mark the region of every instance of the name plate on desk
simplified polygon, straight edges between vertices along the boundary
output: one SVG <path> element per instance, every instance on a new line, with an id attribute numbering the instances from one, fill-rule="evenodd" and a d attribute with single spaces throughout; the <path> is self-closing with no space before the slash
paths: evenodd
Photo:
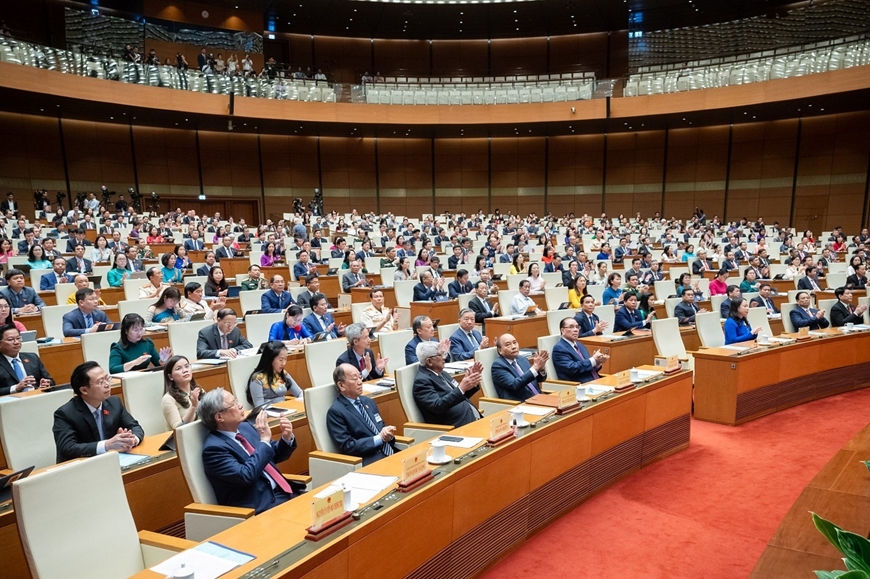
<path id="1" fill-rule="evenodd" d="M 809 328 L 808 326 L 804 326 L 798 329 L 798 339 L 804 340 L 805 339 L 810 339 L 811 337 L 809 333 Z"/>
<path id="2" fill-rule="evenodd" d="M 490 420 L 490 440 L 494 441 L 502 438 L 511 433 L 510 422 L 506 416 L 502 416 L 500 417 L 496 417 Z"/>
<path id="3" fill-rule="evenodd" d="M 339 517 L 345 512 L 344 499 L 344 493 L 343 489 L 338 489 L 337 491 L 324 497 L 315 499 L 311 505 L 312 529 L 319 529 L 323 527 L 330 521 Z"/>
<path id="4" fill-rule="evenodd" d="M 406 459 L 402 460 L 402 466 L 401 483 L 405 484 L 409 484 L 425 475 L 428 470 L 427 459 L 427 453 L 428 449 L 425 448 L 414 455 Z"/>
<path id="5" fill-rule="evenodd" d="M 576 406 L 578 404 L 576 392 L 576 388 L 568 388 L 558 391 L 559 403 L 558 409 L 565 409 Z"/>
<path id="6" fill-rule="evenodd" d="M 679 360 L 678 356 L 674 355 L 665 358 L 657 357 L 654 361 L 654 365 L 658 367 L 663 368 L 665 373 L 670 373 L 675 372 L 682 369 L 681 363 Z"/>
<path id="7" fill-rule="evenodd" d="M 633 383 L 632 382 L 630 374 L 630 370 L 626 370 L 616 373 L 616 387 L 618 388 L 627 386 Z"/>

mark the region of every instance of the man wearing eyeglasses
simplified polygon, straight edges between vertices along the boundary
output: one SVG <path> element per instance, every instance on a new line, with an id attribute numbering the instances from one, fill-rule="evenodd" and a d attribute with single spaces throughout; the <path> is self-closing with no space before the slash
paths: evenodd
<path id="1" fill-rule="evenodd" d="M 53 430 L 57 451 L 57 462 L 102 454 L 109 451 L 127 452 L 140 444 L 144 437 L 144 431 L 137 421 L 128 413 L 120 399 L 111 395 L 111 377 L 97 362 L 89 361 L 76 367 L 69 380 L 76 396 L 55 411 Z"/>
<path id="2" fill-rule="evenodd" d="M 245 420 L 245 414 L 242 406 L 231 393 L 221 388 L 217 388 L 202 395 L 197 408 L 197 416 L 210 433 L 203 442 L 202 459 L 204 471 L 214 490 L 219 505 L 254 509 L 258 514 L 292 498 L 294 493 L 289 483 L 275 465 L 289 458 L 297 446 L 291 422 L 285 417 L 280 418 L 281 439 L 277 441 L 272 441 L 267 412 L 260 412 L 252 424 Z"/>
<path id="3" fill-rule="evenodd" d="M 54 385 L 54 381 L 37 354 L 30 352 L 20 353 L 22 343 L 19 330 L 12 324 L 0 326 L 0 371 L 0 395 L 4 395 L 28 391 L 38 388 L 44 390 Z"/>

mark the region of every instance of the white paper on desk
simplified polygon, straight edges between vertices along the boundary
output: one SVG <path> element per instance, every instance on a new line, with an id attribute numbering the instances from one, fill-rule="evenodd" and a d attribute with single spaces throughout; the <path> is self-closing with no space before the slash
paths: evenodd
<path id="1" fill-rule="evenodd" d="M 239 350 L 237 351 L 239 355 L 244 356 L 249 356 L 256 355 L 258 350 L 257 346 L 251 348 Z"/>
<path id="2" fill-rule="evenodd" d="M 289 408 L 283 408 L 273 407 L 266 410 L 267 415 L 273 418 L 279 418 L 282 416 L 286 416 L 295 414 L 300 411 L 295 409 Z"/>
<path id="3" fill-rule="evenodd" d="M 767 317 L 772 320 L 781 319 L 781 314 L 769 314 Z"/>
<path id="4" fill-rule="evenodd" d="M 171 576 L 184 564 L 186 568 L 194 571 L 196 579 L 216 579 L 231 570 L 253 559 L 251 556 L 222 547 L 214 543 L 208 543 L 180 553 L 151 568 L 155 572 L 165 576 Z"/>
<path id="5" fill-rule="evenodd" d="M 822 337 L 826 337 L 829 335 L 823 332 L 813 331 L 811 331 L 807 333 L 811 334 L 810 335 Z"/>
<path id="6" fill-rule="evenodd" d="M 855 324 L 853 327 L 853 329 L 862 330 L 866 330 L 870 329 L 870 325 L 860 324 Z"/>
<path id="7" fill-rule="evenodd" d="M 739 351 L 744 351 L 750 348 L 746 347 L 730 345 L 726 345 L 721 347 L 724 349 L 727 349 Z"/>
<path id="8" fill-rule="evenodd" d="M 459 441 L 451 441 L 442 439 L 438 439 L 446 446 L 450 446 L 460 448 L 469 449 L 474 447 L 483 442 L 483 438 L 469 437 L 456 437 L 462 439 Z"/>
<path id="9" fill-rule="evenodd" d="M 399 478 L 361 473 L 350 473 L 334 481 L 326 488 L 314 497 L 319 498 L 324 498 L 344 488 L 351 492 L 351 504 L 344 507 L 349 510 L 353 510 L 364 504 L 371 502 L 375 496 L 392 486 Z"/>
<path id="10" fill-rule="evenodd" d="M 142 372 L 138 371 L 130 371 L 126 372 L 121 372 L 110 375 L 115 378 L 123 379 L 142 375 Z"/>
<path id="11" fill-rule="evenodd" d="M 515 409 L 520 410 L 524 413 L 536 416 L 545 416 L 549 414 L 553 413 L 553 408 L 524 405 L 520 405 L 515 407 Z"/>
<path id="12" fill-rule="evenodd" d="M 121 467 L 124 468 L 144 461 L 149 459 L 150 457 L 146 455 L 133 454 L 129 453 L 117 453 L 119 458 Z"/>
<path id="13" fill-rule="evenodd" d="M 63 343 L 63 339 L 59 338 L 53 338 L 52 340 L 45 342 L 40 343 L 38 347 L 54 345 L 58 345 Z"/>
<path id="14" fill-rule="evenodd" d="M 378 394 L 391 391 L 391 388 L 387 386 L 380 386 L 373 384 L 363 384 L 363 388 L 370 393 L 374 394 Z"/>
<path id="15" fill-rule="evenodd" d="M 463 372 L 467 370 L 474 364 L 474 360 L 468 361 L 461 361 L 445 363 L 444 366 L 445 369 L 457 372 Z"/>
<path id="16" fill-rule="evenodd" d="M 786 338 L 779 338 L 771 337 L 770 336 L 769 341 L 775 343 L 788 343 L 794 341 L 794 340 Z"/>
<path id="17" fill-rule="evenodd" d="M 662 371 L 638 370 L 637 369 L 639 380 L 645 380 L 663 373 Z"/>

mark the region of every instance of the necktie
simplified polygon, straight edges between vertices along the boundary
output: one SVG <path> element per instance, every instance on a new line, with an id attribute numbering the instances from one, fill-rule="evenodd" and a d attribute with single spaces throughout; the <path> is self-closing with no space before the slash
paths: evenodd
<path id="1" fill-rule="evenodd" d="M 288 482 L 271 463 L 267 463 L 264 469 L 267 476 L 284 492 L 292 496 L 293 492 Z M 255 451 L 248 441 L 239 433 L 234 436 L 248 454 L 253 455 Z"/>
<path id="2" fill-rule="evenodd" d="M 364 371 L 366 367 L 365 359 L 364 356 L 359 358 L 359 367 L 360 371 Z"/>
<path id="3" fill-rule="evenodd" d="M 225 350 L 229 349 L 228 343 L 228 339 L 226 334 L 221 334 L 221 348 Z"/>
<path id="4" fill-rule="evenodd" d="M 23 380 L 26 376 L 25 371 L 24 373 L 23 367 L 19 359 L 17 357 L 12 359 L 12 365 L 19 382 Z"/>
<path id="5" fill-rule="evenodd" d="M 368 428 L 375 434 L 379 434 L 377 427 L 367 412 L 359 399 L 357 399 L 354 403 L 357 410 L 361 415 Z M 389 456 L 393 454 L 393 449 L 389 444 L 385 443 L 381 446 L 381 451 L 385 456 Z"/>
<path id="6" fill-rule="evenodd" d="M 482 301 L 486 313 L 489 313 L 491 310 L 488 300 L 484 299 Z"/>
<path id="7" fill-rule="evenodd" d="M 325 321 L 325 320 L 322 316 L 318 316 L 321 326 L 324 332 L 327 328 Z"/>
<path id="8" fill-rule="evenodd" d="M 105 440 L 105 436 L 104 434 L 102 420 L 99 409 L 93 411 L 93 415 L 99 435 L 100 441 Z"/>
<path id="9" fill-rule="evenodd" d="M 586 359 L 581 352 L 579 345 L 575 342 L 574 348 L 581 360 L 585 360 Z M 596 370 L 595 371 L 594 362 L 591 369 L 591 374 L 593 378 L 594 379 L 598 379 L 600 377 Z"/>
<path id="10" fill-rule="evenodd" d="M 534 396 L 541 393 L 537 388 L 533 379 L 528 385 L 529 390 L 530 390 Z M 513 365 L 516 372 L 521 376 L 524 374 L 517 361 L 514 359 Z"/>
<path id="11" fill-rule="evenodd" d="M 90 329 L 93 325 L 93 317 L 91 314 L 87 314 L 86 313 L 85 318 L 86 329 Z"/>
<path id="12" fill-rule="evenodd" d="M 848 305 L 847 308 L 849 313 L 851 314 L 853 313 L 853 309 L 851 305 Z"/>
<path id="13" fill-rule="evenodd" d="M 467 334 L 470 343 L 471 343 L 474 349 L 476 349 L 479 347 L 479 343 L 475 338 L 472 331 Z"/>
<path id="14" fill-rule="evenodd" d="M 84 268 L 83 261 L 80 259 L 78 259 L 78 266 L 79 272 L 84 272 Z"/>

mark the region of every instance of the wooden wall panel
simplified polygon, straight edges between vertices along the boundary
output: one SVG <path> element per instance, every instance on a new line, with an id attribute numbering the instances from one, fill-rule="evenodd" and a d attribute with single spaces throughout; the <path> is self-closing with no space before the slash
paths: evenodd
<path id="1" fill-rule="evenodd" d="M 403 215 L 428 212 L 432 205 L 433 186 L 432 143 L 429 139 L 383 139 L 378 139 L 378 167 L 380 211 L 385 212 L 389 211 Z"/>
<path id="2" fill-rule="evenodd" d="M 365 71 L 372 72 L 372 50 L 371 41 L 367 39 L 316 36 L 314 40 L 314 53 L 317 61 L 316 66 L 330 71 L 335 82 L 352 83 L 357 83 Z"/>
<path id="3" fill-rule="evenodd" d="M 504 213 L 508 212 L 528 214 L 533 212 L 542 215 L 544 210 L 544 200 L 546 139 L 539 137 L 527 138 L 502 138 L 492 139 L 491 161 L 492 165 L 492 174 L 491 185 L 493 200 L 493 207 L 498 207 Z"/>
<path id="4" fill-rule="evenodd" d="M 312 198 L 314 189 L 320 187 L 317 150 L 317 138 L 279 135 L 260 135 L 261 143 L 263 174 L 263 185 L 266 198 L 266 208 L 269 215 L 279 216 L 286 212 L 293 212 L 293 200 L 299 196 L 307 202 Z"/>
<path id="5" fill-rule="evenodd" d="M 555 137 L 549 139 L 548 171 L 548 210 L 556 215 L 565 215 L 572 212 L 576 215 L 588 214 L 597 216 L 601 214 L 602 202 L 602 188 L 604 172 L 604 146 L 605 140 L 603 135 L 579 135 L 575 136 Z"/>
<path id="6" fill-rule="evenodd" d="M 640 133 L 609 134 L 607 140 L 607 151 L 605 189 L 605 212 L 609 215 L 633 215 L 639 211 L 644 215 L 650 215 L 661 209 L 663 184 L 665 135 L 664 131 L 648 131 Z"/>
<path id="7" fill-rule="evenodd" d="M 594 70 L 599 78 L 603 77 L 606 66 L 607 42 L 607 33 L 593 33 L 589 34 L 551 37 L 549 41 L 550 47 L 549 73 L 572 72 L 578 70 Z"/>
<path id="8" fill-rule="evenodd" d="M 290 51 L 290 60 L 292 65 L 306 67 L 311 65 L 312 69 L 321 68 L 325 71 L 332 72 L 325 60 L 314 59 L 313 54 L 313 43 L 309 35 L 291 34 L 281 36 L 289 41 Z"/>
<path id="9" fill-rule="evenodd" d="M 217 6 L 213 3 L 205 4 L 174 0 L 143 0 L 143 16 L 184 23 L 188 23 L 200 26 L 261 33 L 264 28 L 263 14 L 254 10 L 235 9 L 230 6 Z"/>
<path id="10" fill-rule="evenodd" d="M 486 206 L 489 193 L 489 140 L 485 138 L 475 138 L 473 139 L 436 139 L 434 167 L 435 183 L 435 212 L 461 208 L 464 212 L 469 207 L 477 208 Z"/>
<path id="11" fill-rule="evenodd" d="M 539 74 L 547 71 L 547 40 L 544 36 L 536 38 L 510 39 L 495 39 L 491 41 L 490 49 L 491 53 L 491 66 L 493 75 L 528 74 Z"/>
<path id="12" fill-rule="evenodd" d="M 377 39 L 374 43 L 374 73 L 379 72 L 386 75 L 428 76 L 430 67 L 430 43 L 425 40 L 403 40 Z"/>
<path id="13" fill-rule="evenodd" d="M 0 131 L 6 144 L 0 153 L 0 187 L 3 195 L 11 190 L 25 204 L 29 203 L 35 189 L 45 189 L 52 193 L 67 190 L 57 118 L 41 117 L 0 113 Z"/>
<path id="14" fill-rule="evenodd" d="M 488 74 L 488 55 L 489 47 L 486 40 L 441 40 L 432 42 L 432 75 L 437 76 L 483 76 Z"/>
<path id="15" fill-rule="evenodd" d="M 73 191 L 97 191 L 103 184 L 111 190 L 125 190 L 134 183 L 133 160 L 128 126 L 122 125 L 70 120 L 64 119 L 63 126 L 70 180 L 70 186 Z"/>
<path id="16" fill-rule="evenodd" d="M 668 135 L 666 186 L 663 215 L 668 216 L 678 216 L 682 218 L 693 213 L 695 207 L 703 208 L 708 216 L 722 215 L 724 209 L 725 187 L 727 175 L 729 136 L 729 126 L 675 129 L 669 130 Z"/>
<path id="17" fill-rule="evenodd" d="M 376 175 L 374 139 L 368 138 L 353 138 L 321 137 L 321 160 L 324 198 L 326 211 L 336 210 L 345 212 L 354 207 L 361 213 L 376 209 Z"/>

